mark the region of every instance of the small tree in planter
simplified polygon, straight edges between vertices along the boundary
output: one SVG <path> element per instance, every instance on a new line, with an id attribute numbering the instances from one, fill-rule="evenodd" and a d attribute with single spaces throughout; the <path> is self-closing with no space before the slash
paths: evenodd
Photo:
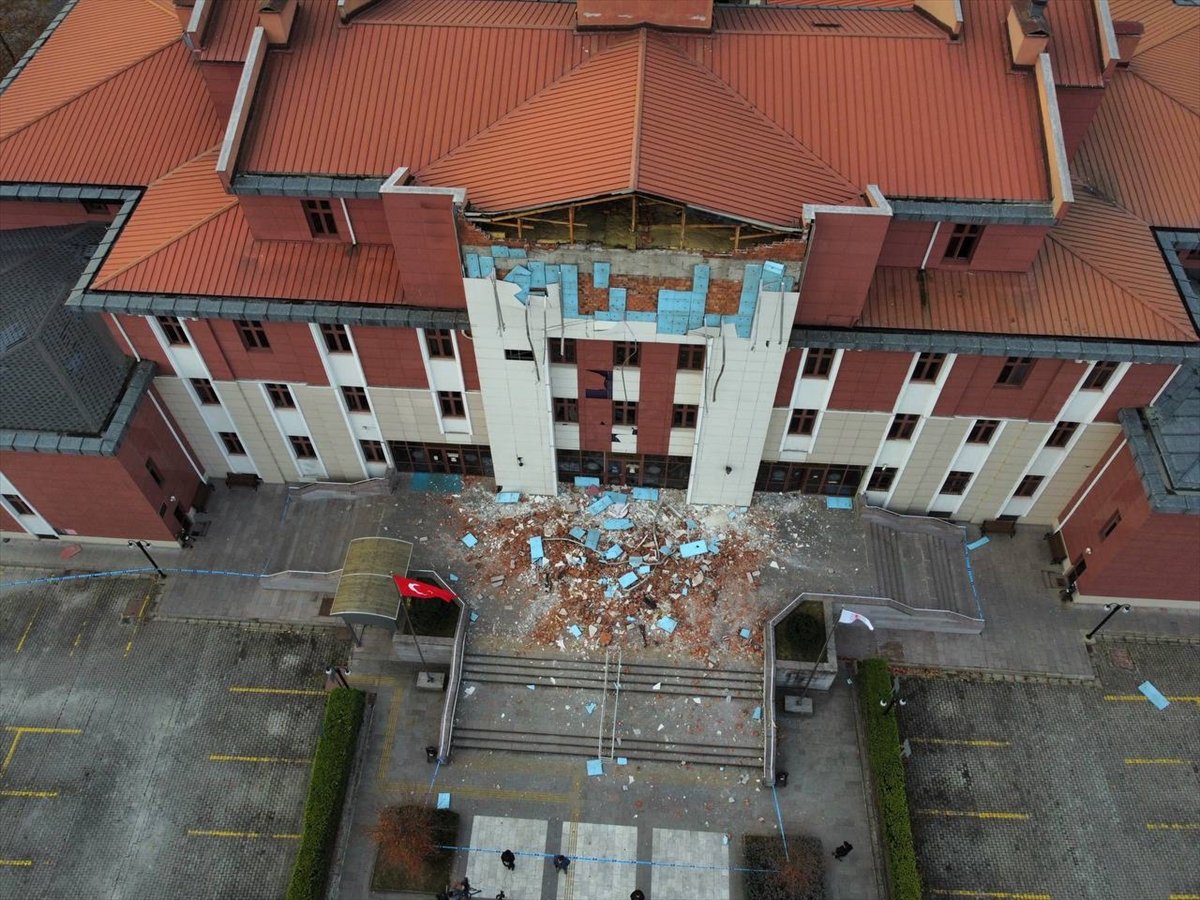
<path id="1" fill-rule="evenodd" d="M 442 848 L 456 843 L 459 817 L 454 811 L 434 809 L 423 803 L 411 802 L 385 807 L 380 813 L 372 834 L 378 846 L 372 887 L 377 890 L 400 890 L 435 891 L 443 889 L 449 880 L 454 853 Z"/>
<path id="2" fill-rule="evenodd" d="M 788 847 L 786 855 L 778 835 L 745 835 L 744 840 L 744 855 L 747 871 L 744 878 L 746 900 L 825 900 L 825 862 L 820 840 L 806 835 L 794 835 L 787 838 Z"/>

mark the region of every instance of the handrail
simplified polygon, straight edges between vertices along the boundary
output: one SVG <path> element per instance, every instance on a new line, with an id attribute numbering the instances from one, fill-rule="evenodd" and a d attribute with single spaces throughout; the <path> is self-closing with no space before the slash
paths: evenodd
<path id="1" fill-rule="evenodd" d="M 452 740 L 452 735 L 460 685 L 467 632 L 470 616 L 470 605 L 456 595 L 454 602 L 459 608 L 459 617 L 451 650 L 450 670 L 446 690 L 446 696 L 439 730 L 438 751 L 438 763 L 445 764 L 449 762 Z M 444 588 L 453 591 L 436 572 L 426 572 L 433 575 Z"/>
<path id="2" fill-rule="evenodd" d="M 289 484 L 288 489 L 291 494 L 299 495 L 318 490 L 331 490 L 349 493 L 355 493 L 357 489 L 363 486 L 387 482 L 384 477 L 373 477 L 353 482 L 340 482 L 318 481 L 301 484 Z"/>

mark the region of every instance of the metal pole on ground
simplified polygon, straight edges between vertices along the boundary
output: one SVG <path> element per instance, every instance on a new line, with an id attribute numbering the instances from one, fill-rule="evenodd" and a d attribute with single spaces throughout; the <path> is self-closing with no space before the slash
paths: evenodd
<path id="1" fill-rule="evenodd" d="M 127 544 L 132 547 L 135 546 L 140 550 L 147 560 L 157 572 L 159 578 L 165 579 L 167 575 L 158 565 L 146 548 L 150 546 L 148 542 L 140 540 L 128 540 Z"/>
<path id="2" fill-rule="evenodd" d="M 1100 631 L 1109 620 L 1118 612 L 1129 613 L 1131 610 L 1131 604 L 1106 603 L 1103 608 L 1108 612 L 1101 621 L 1090 631 L 1085 636 L 1085 641 L 1091 641 L 1096 633 Z"/>

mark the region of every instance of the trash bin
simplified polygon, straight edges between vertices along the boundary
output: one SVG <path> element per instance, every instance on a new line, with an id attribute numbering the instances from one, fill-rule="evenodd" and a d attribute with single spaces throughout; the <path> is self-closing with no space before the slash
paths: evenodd
<path id="1" fill-rule="evenodd" d="M 438 746 L 430 745 L 425 748 L 426 762 L 431 764 L 437 762 L 438 756 Z"/>
<path id="2" fill-rule="evenodd" d="M 788 783 L 788 778 L 789 776 L 787 771 L 780 771 L 776 773 L 775 785 L 778 787 L 786 787 Z"/>

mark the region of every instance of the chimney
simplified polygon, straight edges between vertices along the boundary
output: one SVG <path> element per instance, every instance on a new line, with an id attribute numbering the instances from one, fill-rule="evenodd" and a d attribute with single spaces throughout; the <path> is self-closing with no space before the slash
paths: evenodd
<path id="1" fill-rule="evenodd" d="M 259 24 L 264 30 L 268 46 L 287 46 L 298 5 L 298 0 L 261 0 L 259 7 Z"/>
<path id="2" fill-rule="evenodd" d="M 1020 67 L 1032 67 L 1036 63 L 1040 54 L 1046 51 L 1051 35 L 1051 30 L 1045 16 L 1045 11 L 1048 0 L 1016 0 L 1008 15 L 1008 29 L 1013 65 Z"/>
<path id="3" fill-rule="evenodd" d="M 379 0 L 337 0 L 338 13 L 340 20 L 343 25 L 349 22 L 351 18 Z"/>
<path id="4" fill-rule="evenodd" d="M 179 19 L 182 28 L 186 30 L 193 11 L 194 0 L 174 0 L 175 13 Z"/>
<path id="5" fill-rule="evenodd" d="M 1132 21 L 1113 21 L 1113 28 L 1117 41 L 1119 58 L 1117 65 L 1126 68 L 1131 62 L 1144 31 L 1143 23 Z"/>

